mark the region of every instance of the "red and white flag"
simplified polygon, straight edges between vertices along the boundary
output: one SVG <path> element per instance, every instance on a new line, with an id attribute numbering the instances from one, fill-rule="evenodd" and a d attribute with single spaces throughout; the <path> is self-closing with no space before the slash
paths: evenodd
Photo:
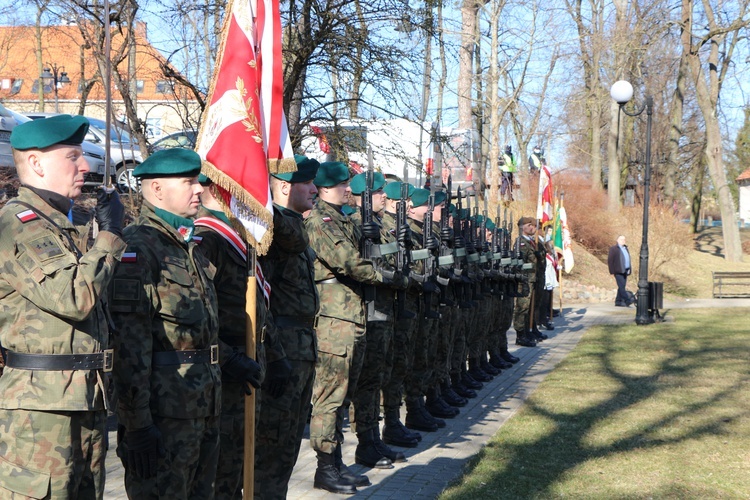
<path id="1" fill-rule="evenodd" d="M 543 165 L 540 171 L 539 184 L 539 191 L 537 213 L 537 219 L 539 220 L 540 228 L 553 223 L 553 209 L 552 184 L 551 177 L 548 166 Z"/>
<path id="2" fill-rule="evenodd" d="M 281 29 L 278 0 L 257 0 L 257 5 L 249 0 L 231 0 L 222 33 L 222 40 L 198 137 L 196 150 L 203 159 L 203 171 L 213 181 L 224 209 L 244 239 L 253 245 L 259 255 L 263 255 L 270 245 L 272 237 L 272 203 L 269 186 L 269 168 L 274 172 L 292 171 L 296 169 L 283 110 L 283 76 L 281 66 Z"/>

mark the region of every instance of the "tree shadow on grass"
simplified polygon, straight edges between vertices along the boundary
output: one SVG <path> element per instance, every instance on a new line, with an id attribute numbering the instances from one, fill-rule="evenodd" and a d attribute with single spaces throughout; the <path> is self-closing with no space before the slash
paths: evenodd
<path id="1" fill-rule="evenodd" d="M 690 426 L 677 433 L 665 433 L 664 429 L 678 429 L 685 425 L 684 421 L 742 391 L 750 376 L 747 368 L 743 368 L 736 383 L 720 390 L 712 391 L 693 403 L 679 406 L 671 411 L 660 409 L 663 416 L 653 416 L 649 422 L 637 422 L 622 431 L 622 435 L 599 445 L 593 444 L 591 438 L 605 421 L 615 415 L 679 388 L 690 379 L 703 376 L 697 372 L 717 358 L 738 359 L 737 345 L 716 346 L 708 336 L 696 336 L 687 343 L 675 330 L 666 336 L 656 336 L 657 326 L 649 327 L 655 334 L 648 340 L 663 348 L 659 352 L 664 358 L 646 375 L 629 374 L 618 368 L 617 360 L 625 356 L 638 354 L 625 352 L 615 338 L 621 330 L 616 327 L 607 327 L 595 349 L 572 354 L 558 366 L 558 370 L 575 370 L 576 363 L 600 363 L 603 375 L 619 383 L 619 388 L 609 398 L 576 411 L 554 411 L 542 401 L 531 398 L 525 404 L 535 422 L 548 422 L 551 430 L 535 442 L 515 445 L 492 441 L 469 466 L 472 471 L 495 448 L 502 447 L 507 463 L 501 470 L 483 478 L 487 484 L 475 491 L 473 485 L 456 492 L 456 497 L 471 498 L 480 493 L 493 495 L 499 491 L 502 498 L 543 498 L 554 494 L 552 486 L 572 470 L 585 463 L 624 453 L 640 450 L 648 451 L 705 437 L 726 434 L 729 426 L 738 419 L 748 417 L 744 408 L 728 408 L 715 420 Z M 669 491 L 644 491 L 642 495 L 652 497 L 704 497 L 708 493 L 719 494 L 724 490 L 709 492 L 700 484 L 676 486 L 664 484 Z M 602 482 L 616 479 L 602 475 Z M 586 387 L 577 387 L 572 390 L 586 390 Z"/>

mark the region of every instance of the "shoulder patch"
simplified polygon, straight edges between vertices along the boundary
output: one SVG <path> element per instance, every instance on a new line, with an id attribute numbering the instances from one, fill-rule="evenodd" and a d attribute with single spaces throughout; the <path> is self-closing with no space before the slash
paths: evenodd
<path id="1" fill-rule="evenodd" d="M 25 223 L 33 220 L 38 219 L 38 216 L 33 210 L 29 209 L 16 214 L 16 217 L 23 223 Z"/>
<path id="2" fill-rule="evenodd" d="M 331 222 L 332 220 L 332 218 L 328 216 L 324 216 L 326 217 L 322 217 L 322 221 L 325 222 Z"/>
<path id="3" fill-rule="evenodd" d="M 121 260 L 122 263 L 136 263 L 137 261 L 137 253 L 135 252 L 125 252 L 127 253 L 123 253 Z"/>
<path id="4" fill-rule="evenodd" d="M 112 296 L 113 301 L 136 301 L 140 299 L 141 281 L 137 279 L 128 279 L 116 278 L 113 281 Z"/>

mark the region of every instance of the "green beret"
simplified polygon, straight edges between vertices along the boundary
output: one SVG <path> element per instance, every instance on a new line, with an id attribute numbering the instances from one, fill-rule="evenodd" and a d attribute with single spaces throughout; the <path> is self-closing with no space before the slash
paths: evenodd
<path id="1" fill-rule="evenodd" d="M 206 186 L 210 186 L 213 182 L 212 180 L 208 178 L 205 174 L 201 173 L 198 177 L 198 181 L 201 185 Z"/>
<path id="2" fill-rule="evenodd" d="M 462 208 L 460 212 L 459 217 L 460 219 L 465 220 L 468 218 L 469 214 L 469 212 L 467 208 Z"/>
<path id="3" fill-rule="evenodd" d="M 316 176 L 314 178 L 314 184 L 318 187 L 332 187 L 349 180 L 349 171 L 347 165 L 341 162 L 337 162 L 326 162 L 320 163 Z"/>
<path id="4" fill-rule="evenodd" d="M 360 173 L 351 178 L 350 183 L 352 194 L 361 196 L 365 189 L 365 185 L 366 173 Z M 373 181 L 372 192 L 381 189 L 385 184 L 385 179 L 382 173 L 378 172 L 373 172 Z"/>
<path id="5" fill-rule="evenodd" d="M 400 199 L 401 195 L 401 188 L 402 182 L 398 181 L 396 182 L 391 182 L 386 185 L 384 189 L 387 198 L 392 200 L 396 200 Z M 408 184 L 408 197 L 411 197 L 415 190 L 414 185 Z"/>
<path id="6" fill-rule="evenodd" d="M 446 192 L 442 191 L 437 191 L 434 196 L 435 198 L 435 205 L 439 205 L 441 203 L 445 202 L 447 198 L 447 196 Z"/>
<path id="7" fill-rule="evenodd" d="M 450 204 L 449 207 L 449 211 L 450 215 L 456 217 L 457 215 L 457 209 L 455 205 L 454 204 Z"/>
<path id="8" fill-rule="evenodd" d="M 315 178 L 319 168 L 320 164 L 317 160 L 301 155 L 295 155 L 295 159 L 297 166 L 297 171 L 293 172 L 272 174 L 273 177 L 292 183 L 300 183 L 309 181 Z"/>
<path id="9" fill-rule="evenodd" d="M 430 194 L 431 194 L 429 190 L 421 188 L 416 188 L 411 196 L 412 205 L 415 207 L 419 207 L 423 205 L 427 204 Z"/>
<path id="10" fill-rule="evenodd" d="M 479 213 L 476 217 L 476 222 L 479 226 L 480 225 L 484 222 L 485 219 L 483 215 L 479 215 Z"/>
<path id="11" fill-rule="evenodd" d="M 351 206 L 351 205 L 346 204 L 341 207 L 341 211 L 346 215 L 348 216 L 352 215 L 357 212 L 356 208 Z"/>
<path id="12" fill-rule="evenodd" d="M 496 228 L 495 224 L 492 220 L 488 218 L 486 224 L 486 228 L 489 230 L 493 230 Z"/>
<path id="13" fill-rule="evenodd" d="M 85 117 L 78 115 L 56 115 L 48 118 L 33 120 L 17 125 L 11 132 L 10 139 L 11 147 L 17 150 L 42 149 L 58 144 L 69 145 L 80 145 L 83 141 L 89 128 L 89 122 Z"/>
<path id="14" fill-rule="evenodd" d="M 136 166 L 133 172 L 133 176 L 144 178 L 177 177 L 197 177 L 201 171 L 201 157 L 194 151 L 189 149 L 179 148 L 170 148 L 156 151 L 149 156 L 144 162 Z"/>
<path id="15" fill-rule="evenodd" d="M 531 224 L 536 225 L 537 222 L 535 218 L 531 217 L 521 217 L 518 222 L 518 226 L 520 227 L 526 224 Z"/>

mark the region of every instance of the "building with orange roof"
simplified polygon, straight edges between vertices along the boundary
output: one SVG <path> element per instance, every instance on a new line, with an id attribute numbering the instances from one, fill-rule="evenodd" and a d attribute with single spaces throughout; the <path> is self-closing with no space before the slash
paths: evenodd
<path id="1" fill-rule="evenodd" d="M 748 168 L 738 176 L 736 180 L 739 187 L 739 218 L 743 221 L 745 225 L 750 224 L 750 168 Z"/>
<path id="2" fill-rule="evenodd" d="M 41 27 L 41 57 L 37 56 L 35 26 L 0 27 L 0 101 L 7 107 L 18 112 L 60 112 L 85 115 L 104 119 L 106 114 L 106 99 L 105 90 L 94 53 L 85 42 L 77 24 Z M 178 73 L 149 42 L 145 23 L 138 23 L 135 30 L 133 50 L 115 70 L 127 80 L 129 65 L 135 77 L 135 84 L 129 84 L 131 96 L 135 99 L 138 118 L 146 125 L 152 138 L 187 128 L 197 128 L 200 116 L 200 108 L 198 102 L 187 88 L 164 76 L 163 66 Z M 125 110 L 121 94 L 112 82 L 111 96 L 113 119 L 123 119 Z M 63 80 L 70 83 L 58 83 L 56 96 L 52 78 L 39 78 L 47 69 L 49 74 L 56 72 L 58 82 Z M 113 29 L 111 45 L 113 49 L 122 44 L 122 37 Z M 44 95 L 39 97 L 40 84 Z"/>

